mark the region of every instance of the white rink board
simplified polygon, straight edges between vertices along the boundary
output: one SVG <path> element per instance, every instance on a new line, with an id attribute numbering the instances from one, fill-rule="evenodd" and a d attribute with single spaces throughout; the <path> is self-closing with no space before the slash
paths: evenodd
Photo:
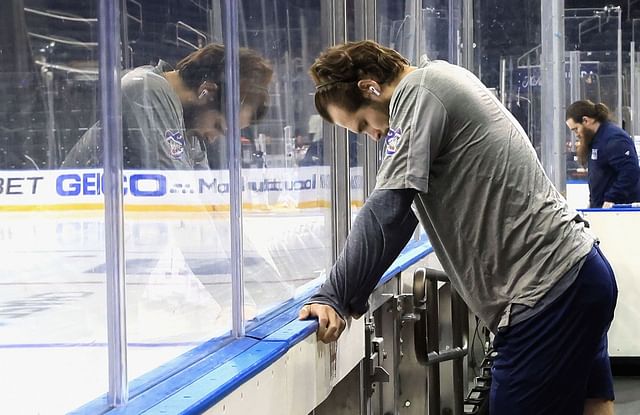
<path id="1" fill-rule="evenodd" d="M 208 415 L 244 415 L 255 412 L 258 407 L 260 415 L 307 415 L 328 397 L 331 391 L 364 357 L 364 318 L 352 320 L 337 342 L 329 345 L 317 341 L 315 333 L 294 346 L 286 354 L 264 370 L 247 381 L 204 413 Z"/>
<path id="2" fill-rule="evenodd" d="M 640 237 L 640 211 L 603 210 L 601 211 L 586 211 L 582 212 L 586 220 L 590 222 L 591 228 L 601 241 L 601 249 L 606 256 L 615 272 L 619 292 L 614 320 L 609 332 L 609 354 L 613 357 L 640 357 L 640 337 L 638 333 L 640 310 L 640 245 L 638 241 Z"/>
<path id="3" fill-rule="evenodd" d="M 589 189 L 587 183 L 567 183 L 566 188 L 566 199 L 568 203 L 571 208 L 576 210 L 581 209 L 585 209 L 589 207 Z"/>

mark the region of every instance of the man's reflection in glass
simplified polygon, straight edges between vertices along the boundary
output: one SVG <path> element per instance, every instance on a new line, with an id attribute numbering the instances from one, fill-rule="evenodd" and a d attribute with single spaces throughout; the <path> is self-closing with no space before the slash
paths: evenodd
<path id="1" fill-rule="evenodd" d="M 211 44 L 190 54 L 179 62 L 174 69 L 167 63 L 161 60 L 156 66 L 137 67 L 122 77 L 122 110 L 124 157 L 124 169 L 205 169 L 218 166 L 219 162 L 210 163 L 208 154 L 219 158 L 223 156 L 211 150 L 225 131 L 224 118 L 224 90 L 226 86 L 224 56 L 224 45 Z M 267 88 L 273 73 L 267 61 L 253 50 L 240 48 L 239 59 L 241 104 L 240 119 L 241 128 L 264 115 L 268 96 Z M 62 166 L 70 168 L 93 168 L 102 166 L 102 146 L 99 122 L 87 131 L 66 156 Z"/>

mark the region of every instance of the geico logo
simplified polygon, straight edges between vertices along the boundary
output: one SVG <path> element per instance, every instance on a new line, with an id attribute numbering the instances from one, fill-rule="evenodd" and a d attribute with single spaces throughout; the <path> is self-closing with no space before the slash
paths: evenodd
<path id="1" fill-rule="evenodd" d="M 99 195 L 104 193 L 104 176 L 100 173 L 86 173 L 82 174 L 67 174 L 58 176 L 56 180 L 56 191 L 58 195 L 65 196 L 94 195 Z M 133 175 L 123 177 L 123 193 L 138 197 L 158 197 L 166 194 L 166 177 L 158 174 L 131 174 Z"/>

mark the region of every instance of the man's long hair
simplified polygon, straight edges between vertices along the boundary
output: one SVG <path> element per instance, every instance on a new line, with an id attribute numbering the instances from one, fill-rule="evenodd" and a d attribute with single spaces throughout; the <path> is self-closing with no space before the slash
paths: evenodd
<path id="1" fill-rule="evenodd" d="M 395 51 L 369 40 L 355 42 L 351 42 L 329 48 L 316 59 L 309 72 L 316 85 L 315 100 L 315 105 L 318 112 L 326 121 L 333 122 L 327 111 L 329 103 L 349 112 L 354 112 L 365 103 L 364 97 L 358 86 L 358 81 L 364 79 L 372 79 L 381 84 L 394 80 L 402 71 L 405 65 L 409 65 L 409 61 Z"/>
<path id="2" fill-rule="evenodd" d="M 180 77 L 187 86 L 197 90 L 202 83 L 206 81 L 214 82 L 218 87 L 216 95 L 210 98 L 215 110 L 223 109 L 223 92 L 226 84 L 225 67 L 225 53 L 224 45 L 218 44 L 209 44 L 185 57 L 177 63 L 176 68 Z M 273 75 L 273 71 L 268 61 L 252 49 L 240 48 L 239 53 L 240 95 L 244 104 L 254 105 L 258 111 L 256 118 L 263 116 L 265 107 L 268 102 L 268 85 Z"/>
<path id="3" fill-rule="evenodd" d="M 565 120 L 571 119 L 573 122 L 582 124 L 585 116 L 596 120 L 601 123 L 608 121 L 610 117 L 610 112 L 607 106 L 602 103 L 595 104 L 589 100 L 580 100 L 572 103 L 566 110 Z M 586 134 L 581 139 L 577 151 L 578 160 L 582 166 L 587 166 L 589 153 L 591 149 L 591 145 L 594 135 L 595 134 Z"/>

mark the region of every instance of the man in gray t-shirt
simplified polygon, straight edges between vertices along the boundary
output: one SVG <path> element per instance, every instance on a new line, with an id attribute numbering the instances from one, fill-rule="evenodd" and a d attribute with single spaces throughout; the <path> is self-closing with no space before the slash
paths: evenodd
<path id="1" fill-rule="evenodd" d="M 390 125 L 386 140 L 386 154 L 377 178 L 377 189 L 415 189 L 419 192 L 414 200 L 415 212 L 426 231 L 437 255 L 452 281 L 471 309 L 495 332 L 498 327 L 509 325 L 510 307 L 516 304 L 533 307 L 569 270 L 589 253 L 594 243 L 594 237 L 585 231 L 583 223 L 575 221 L 576 215 L 547 178 L 527 137 L 520 125 L 475 76 L 460 67 L 442 62 L 431 62 L 406 75 L 398 84 L 390 102 Z M 569 285 L 577 274 L 572 274 L 566 281 Z"/>
<path id="2" fill-rule="evenodd" d="M 367 300 L 382 275 L 409 239 L 419 219 L 454 287 L 470 308 L 501 339 L 506 339 L 509 332 L 527 332 L 527 324 L 562 319 L 557 304 L 578 308 L 568 297 L 589 278 L 603 279 L 602 286 L 615 287 L 612 273 L 606 267 L 606 259 L 594 248 L 595 238 L 585 228 L 585 224 L 557 191 L 546 176 L 526 135 L 516 120 L 474 75 L 462 68 L 443 62 L 427 62 L 419 68 L 413 67 L 396 52 L 370 41 L 334 46 L 318 58 L 310 70 L 316 84 L 315 105 L 323 119 L 358 133 L 366 133 L 376 141 L 384 139 L 385 153 L 377 178 L 376 188 L 358 214 L 343 251 L 326 281 L 300 312 L 300 318 L 319 317 L 319 339 L 326 341 L 336 340 L 345 326 L 344 319 L 366 313 Z M 513 382 L 509 391 L 501 390 L 495 393 L 494 413 L 569 413 L 562 408 L 580 409 L 587 398 L 600 398 L 596 405 L 613 399 L 612 392 L 592 395 L 580 389 L 568 400 L 552 404 L 557 412 L 540 412 L 533 402 L 543 401 L 553 388 L 536 389 L 519 369 L 501 377 Z M 578 389 L 589 376 L 606 377 L 609 356 L 600 352 L 613 311 L 615 297 L 613 289 L 588 294 L 603 295 L 602 320 L 592 332 L 583 333 L 587 360 L 597 362 L 604 369 L 597 373 L 573 361 L 565 365 L 542 343 L 526 352 L 546 354 L 557 371 L 548 375 L 558 381 L 569 372 Z M 511 406 L 519 386 L 531 397 L 528 402 Z M 502 363 L 514 356 L 510 349 L 499 346 L 495 344 Z M 526 349 L 515 347 L 519 354 Z"/>
<path id="3" fill-rule="evenodd" d="M 201 142 L 194 136 L 187 136 L 184 121 L 183 107 L 177 95 L 163 74 L 173 70 L 166 62 L 160 61 L 157 66 L 145 66 L 136 68 L 122 77 L 122 115 L 124 168 L 137 169 L 162 169 L 185 170 L 200 168 L 207 168 L 206 152 Z M 94 168 L 102 166 L 102 140 L 100 123 L 97 123 L 87 131 L 66 156 L 62 166 L 66 168 Z"/>
<path id="4" fill-rule="evenodd" d="M 190 54 L 178 63 L 175 70 L 165 62 L 161 61 L 155 66 L 144 66 L 133 69 L 122 77 L 123 167 L 131 169 L 162 169 L 185 170 L 210 168 L 205 147 L 224 137 L 223 91 L 225 87 L 224 45 L 211 44 Z M 268 97 L 267 88 L 272 76 L 272 69 L 265 60 L 252 50 L 241 47 L 239 56 L 240 64 L 240 90 L 241 96 L 240 127 L 244 128 L 251 122 L 263 116 Z M 101 130 L 99 121 L 86 132 L 69 152 L 61 166 L 67 168 L 101 168 L 103 159 Z"/>

